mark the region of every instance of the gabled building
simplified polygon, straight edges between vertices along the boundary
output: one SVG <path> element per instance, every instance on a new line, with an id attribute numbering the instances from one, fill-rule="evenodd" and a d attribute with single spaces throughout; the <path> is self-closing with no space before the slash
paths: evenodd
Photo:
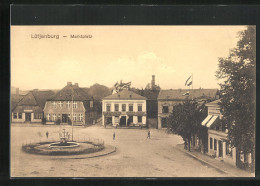
<path id="1" fill-rule="evenodd" d="M 115 93 L 111 95 L 104 98 L 103 97 L 102 104 L 102 117 L 103 125 L 122 126 L 146 126 L 146 98 L 128 90 L 124 89 L 118 93 Z"/>
<path id="2" fill-rule="evenodd" d="M 216 89 L 195 89 L 191 90 L 185 89 L 172 89 L 170 90 L 162 90 L 159 92 L 158 99 L 158 129 L 165 128 L 167 128 L 167 116 L 168 118 L 173 111 L 174 113 L 173 107 L 178 104 L 179 104 L 188 99 L 191 99 L 199 101 L 202 100 L 213 100 L 218 99 L 218 90 Z"/>
<path id="3" fill-rule="evenodd" d="M 71 82 L 68 82 L 66 86 L 55 94 L 52 98 L 47 100 L 44 109 L 44 115 L 47 124 L 53 124 L 59 120 L 62 123 L 68 123 L 73 120 L 73 125 L 81 125 L 90 124 L 95 122 L 97 118 L 97 113 L 93 97 L 91 97 L 85 92 L 83 88 L 80 88 L 76 82 L 73 86 Z"/>
<path id="4" fill-rule="evenodd" d="M 31 122 L 29 123 L 37 122 L 41 122 L 43 117 L 43 111 L 45 103 L 45 101 L 54 95 L 54 91 L 39 91 L 36 89 L 32 91 L 31 91 L 24 96 L 23 97 L 17 104 L 13 105 L 11 119 L 12 122 Z M 11 102 L 12 104 L 12 99 Z"/>

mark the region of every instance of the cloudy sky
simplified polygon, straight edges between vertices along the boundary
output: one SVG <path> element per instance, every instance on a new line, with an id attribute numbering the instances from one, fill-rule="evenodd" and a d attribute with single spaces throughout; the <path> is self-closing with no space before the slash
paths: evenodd
<path id="1" fill-rule="evenodd" d="M 223 57 L 228 56 L 230 49 L 235 47 L 238 40 L 237 33 L 245 28 L 245 26 L 11 26 L 11 86 L 18 87 L 23 90 L 36 88 L 41 89 L 59 89 L 65 86 L 68 80 L 74 83 L 79 83 L 80 87 L 88 87 L 96 83 L 103 84 L 111 88 L 116 81 L 124 80 L 123 82 L 131 81 L 133 87 L 144 88 L 151 80 L 151 75 L 156 75 L 156 84 L 159 84 L 161 88 L 166 89 L 185 88 L 184 84 L 187 78 L 193 73 L 194 81 L 194 88 L 219 88 L 215 75 L 218 65 L 218 57 Z M 36 34 L 42 34 L 59 35 L 59 39 L 41 39 L 31 38 Z M 70 34 L 81 34 L 92 35 L 91 39 L 75 39 L 70 38 Z"/>

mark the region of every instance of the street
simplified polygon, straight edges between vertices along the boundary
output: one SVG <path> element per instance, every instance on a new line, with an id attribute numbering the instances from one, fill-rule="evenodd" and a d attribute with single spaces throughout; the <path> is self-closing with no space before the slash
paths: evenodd
<path id="1" fill-rule="evenodd" d="M 49 134 L 48 138 L 58 138 L 60 126 L 37 125 L 33 124 L 29 125 L 21 124 L 11 124 L 11 177 L 227 177 L 228 175 L 204 164 L 182 152 L 175 148 L 176 145 L 183 143 L 182 138 L 176 135 L 167 134 L 164 130 L 151 129 L 151 139 L 147 139 L 148 129 L 106 129 L 99 125 L 90 126 L 85 128 L 80 126 L 74 127 L 74 139 L 80 136 L 103 139 L 106 144 L 117 147 L 117 152 L 110 154 L 106 156 L 86 159 L 61 159 L 51 156 L 47 156 L 27 154 L 21 151 L 22 144 L 33 140 L 40 141 L 46 140 L 46 130 Z M 67 132 L 71 130 L 71 126 L 67 126 Z M 115 131 L 115 140 L 113 140 L 113 134 Z"/>

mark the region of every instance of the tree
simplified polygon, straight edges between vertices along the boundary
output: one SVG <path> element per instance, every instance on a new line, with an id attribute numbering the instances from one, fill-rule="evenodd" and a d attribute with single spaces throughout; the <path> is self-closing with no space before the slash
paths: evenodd
<path id="1" fill-rule="evenodd" d="M 220 84 L 221 90 L 220 90 L 222 98 L 220 103 L 221 111 L 223 115 L 223 120 L 226 124 L 228 129 L 228 137 L 230 140 L 232 146 L 237 148 L 238 152 L 242 151 L 246 156 L 247 152 L 252 154 L 252 165 L 254 165 L 255 133 L 255 111 L 256 73 L 256 30 L 255 26 L 249 26 L 244 30 L 239 33 L 239 40 L 236 47 L 230 53 L 228 57 L 224 58 L 225 57 L 219 58 L 219 66 L 216 74 L 216 78 L 224 80 L 224 83 Z"/>
<path id="2" fill-rule="evenodd" d="M 199 134 L 199 136 L 206 135 L 200 132 L 202 127 L 201 124 L 206 115 L 205 112 L 205 107 L 204 103 L 201 107 L 198 103 L 188 100 L 183 102 L 183 104 L 179 104 L 173 107 L 173 111 L 167 120 L 168 130 L 169 132 L 180 135 L 183 139 L 184 141 L 188 142 L 188 148 L 190 152 L 190 147 L 191 137 L 195 134 Z"/>

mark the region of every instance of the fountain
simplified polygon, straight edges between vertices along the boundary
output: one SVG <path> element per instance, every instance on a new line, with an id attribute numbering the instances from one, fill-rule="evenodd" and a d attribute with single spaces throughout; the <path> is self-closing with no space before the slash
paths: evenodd
<path id="1" fill-rule="evenodd" d="M 75 142 L 69 142 L 70 135 L 67 131 L 66 133 L 64 128 L 63 131 L 63 135 L 64 136 L 60 135 L 60 140 L 61 140 L 60 142 L 52 143 L 48 146 L 51 148 L 74 148 L 80 146 L 80 144 Z"/>

